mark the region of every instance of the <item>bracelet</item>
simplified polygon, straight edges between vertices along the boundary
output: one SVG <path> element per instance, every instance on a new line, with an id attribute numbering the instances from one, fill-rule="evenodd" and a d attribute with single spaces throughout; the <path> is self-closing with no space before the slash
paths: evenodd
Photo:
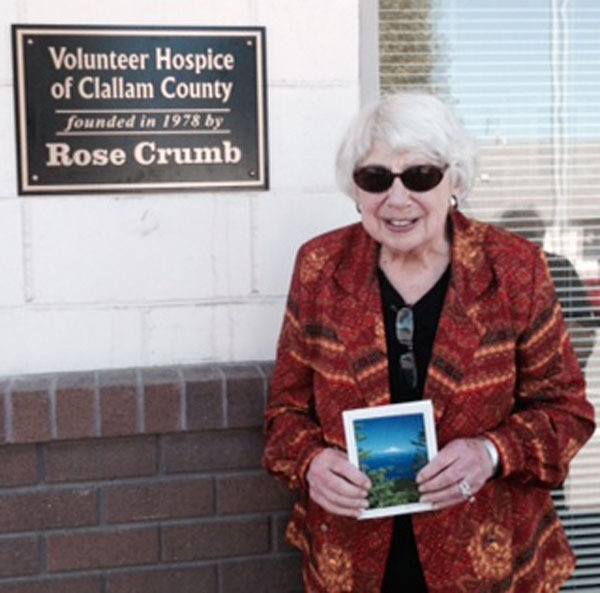
<path id="1" fill-rule="evenodd" d="M 483 437 L 482 442 L 485 447 L 488 454 L 492 463 L 493 469 L 493 477 L 497 474 L 499 467 L 499 454 L 497 449 L 493 442 L 487 438 Z"/>

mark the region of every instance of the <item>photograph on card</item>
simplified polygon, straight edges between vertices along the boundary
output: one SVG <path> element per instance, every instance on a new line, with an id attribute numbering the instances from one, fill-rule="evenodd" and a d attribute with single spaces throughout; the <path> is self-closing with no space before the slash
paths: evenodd
<path id="1" fill-rule="evenodd" d="M 431 510 L 431 504 L 420 503 L 416 475 L 437 454 L 437 448 L 432 405 L 430 400 L 350 410 L 343 413 L 349 461 L 368 476 L 372 484 L 369 494 L 369 507 L 362 513 L 360 518 L 371 518 Z"/>

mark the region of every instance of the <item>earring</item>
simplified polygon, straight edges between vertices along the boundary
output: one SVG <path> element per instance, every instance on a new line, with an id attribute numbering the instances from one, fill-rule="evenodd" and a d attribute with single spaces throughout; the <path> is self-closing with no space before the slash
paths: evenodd
<path id="1" fill-rule="evenodd" d="M 458 201 L 455 195 L 451 195 L 449 202 L 450 202 L 450 207 L 453 209 L 457 209 L 458 207 Z"/>

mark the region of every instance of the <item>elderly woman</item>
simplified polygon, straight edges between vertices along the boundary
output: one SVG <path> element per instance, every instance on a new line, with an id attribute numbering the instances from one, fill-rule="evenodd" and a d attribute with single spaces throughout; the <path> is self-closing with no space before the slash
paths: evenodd
<path id="1" fill-rule="evenodd" d="M 548 492 L 564 481 L 570 460 L 594 431 L 593 410 L 586 398 L 584 380 L 573 351 L 541 249 L 521 237 L 465 217 L 457 207 L 472 185 L 475 167 L 475 149 L 455 117 L 437 98 L 422 94 L 398 94 L 363 110 L 351 125 L 338 152 L 337 173 L 342 190 L 355 200 L 362 222 L 313 239 L 300 249 L 294 271 L 267 411 L 266 467 L 300 493 L 287 532 L 288 540 L 304 552 L 304 583 L 308 593 L 410 593 L 557 592 L 574 570 L 574 559 Z M 432 502 L 434 511 L 387 519 L 357 520 L 368 504 L 369 478 L 347 461 L 342 419 L 343 410 L 420 399 L 432 400 L 440 453 L 416 475 L 422 502 Z"/>

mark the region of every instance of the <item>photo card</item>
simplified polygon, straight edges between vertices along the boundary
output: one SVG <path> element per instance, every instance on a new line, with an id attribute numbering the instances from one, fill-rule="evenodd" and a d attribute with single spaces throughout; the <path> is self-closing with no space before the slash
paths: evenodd
<path id="1" fill-rule="evenodd" d="M 437 444 L 432 403 L 429 399 L 419 401 L 363 408 L 343 411 L 343 420 L 349 461 L 369 476 L 372 486 L 369 496 L 370 507 L 360 514 L 360 519 L 372 518 L 427 511 L 432 509 L 431 503 L 420 503 L 415 476 L 437 453 Z"/>

